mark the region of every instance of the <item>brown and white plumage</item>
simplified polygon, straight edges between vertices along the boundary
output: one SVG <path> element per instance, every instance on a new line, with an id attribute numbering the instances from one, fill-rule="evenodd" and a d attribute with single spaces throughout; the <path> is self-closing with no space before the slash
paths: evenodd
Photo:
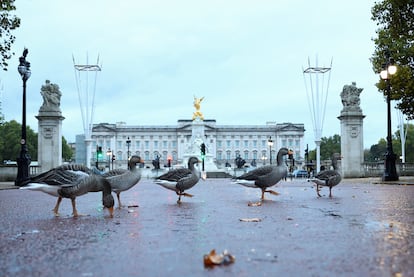
<path id="1" fill-rule="evenodd" d="M 200 178 L 200 173 L 195 166 L 199 162 L 198 158 L 194 157 L 190 157 L 188 161 L 188 168 L 183 168 L 171 170 L 155 179 L 155 183 L 164 187 L 165 188 L 175 191 L 179 197 L 177 201 L 178 204 L 181 203 L 181 196 L 193 197 L 194 196 L 183 191 L 190 189 L 196 184 L 197 184 Z"/>
<path id="2" fill-rule="evenodd" d="M 137 164 L 145 162 L 138 156 L 133 155 L 130 159 L 128 163 L 129 167 L 129 170 L 125 169 L 115 169 L 105 173 L 101 175 L 108 180 L 111 185 L 112 191 L 116 193 L 118 201 L 118 208 L 121 208 L 122 206 L 120 198 L 120 193 L 130 189 L 134 186 L 140 181 L 141 177 L 141 173 L 140 168 L 137 168 Z"/>
<path id="3" fill-rule="evenodd" d="M 332 162 L 333 170 L 325 170 L 320 172 L 312 178 L 308 180 L 316 184 L 316 190 L 318 197 L 321 197 L 320 193 L 319 193 L 321 188 L 319 187 L 325 186 L 329 187 L 329 197 L 332 197 L 332 187 L 333 187 L 339 184 L 342 179 L 341 175 L 338 171 L 337 161 L 339 157 L 337 153 L 332 156 Z"/>
<path id="4" fill-rule="evenodd" d="M 286 148 L 282 148 L 278 151 L 277 158 L 277 165 L 265 165 L 250 171 L 238 177 L 233 178 L 235 179 L 234 183 L 242 185 L 247 187 L 258 188 L 262 190 L 261 200 L 264 200 L 264 193 L 266 192 L 277 195 L 278 193 L 274 191 L 266 189 L 278 183 L 282 178 L 287 177 L 287 167 L 283 160 L 283 156 L 287 155 L 292 152 Z"/>
<path id="5" fill-rule="evenodd" d="M 81 165 L 71 164 L 60 166 L 35 176 L 30 177 L 20 189 L 26 189 L 40 191 L 59 198 L 53 210 L 55 215 L 59 216 L 58 210 L 63 197 L 71 199 L 73 212 L 73 216 L 75 217 L 79 216 L 76 207 L 76 197 L 83 195 L 89 192 L 97 192 L 102 191 L 102 199 L 104 207 L 109 209 L 111 218 L 113 215 L 114 200 L 111 194 L 111 190 L 110 183 L 104 178 L 95 174 L 88 168 Z"/>

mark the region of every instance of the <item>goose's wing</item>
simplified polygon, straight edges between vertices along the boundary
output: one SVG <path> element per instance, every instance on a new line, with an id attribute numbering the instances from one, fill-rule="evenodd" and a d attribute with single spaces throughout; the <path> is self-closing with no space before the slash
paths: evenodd
<path id="1" fill-rule="evenodd" d="M 326 171 L 322 171 L 316 175 L 315 176 L 316 179 L 325 180 L 325 181 L 331 179 L 333 177 L 337 176 L 338 174 L 339 173 L 333 170 L 324 170 Z"/>
<path id="2" fill-rule="evenodd" d="M 70 184 L 62 185 L 58 191 L 59 195 L 66 198 L 74 198 L 81 195 L 85 194 L 89 192 L 94 192 L 103 191 L 104 183 L 108 181 L 98 175 L 91 175 L 86 177 L 80 178 Z"/>
<path id="3" fill-rule="evenodd" d="M 25 184 L 32 183 L 42 183 L 54 186 L 66 186 L 78 183 L 81 180 L 91 175 L 89 169 L 81 167 L 75 167 L 66 165 L 64 166 L 60 166 L 30 178 Z"/>
<path id="4" fill-rule="evenodd" d="M 237 180 L 257 180 L 261 178 L 265 177 L 271 174 L 273 170 L 273 167 L 269 165 L 267 166 L 263 166 L 250 171 L 240 176 L 235 178 Z"/>
<path id="5" fill-rule="evenodd" d="M 200 178 L 200 175 L 193 171 L 191 174 L 188 174 L 180 179 L 177 183 L 176 188 L 182 191 L 189 189 L 195 185 L 196 184 L 197 184 Z"/>
<path id="6" fill-rule="evenodd" d="M 102 174 L 101 176 L 103 176 L 105 178 L 109 177 L 118 176 L 129 172 L 129 170 L 125 169 L 114 169 L 112 170 L 111 170 Z"/>
<path id="7" fill-rule="evenodd" d="M 178 169 L 172 170 L 156 178 L 156 180 L 179 181 L 181 179 L 188 177 L 192 175 L 192 171 L 188 169 L 184 168 L 182 168 Z"/>
<path id="8" fill-rule="evenodd" d="M 339 184 L 342 179 L 341 175 L 335 170 L 325 170 L 327 171 L 322 171 L 316 175 L 311 179 L 309 181 L 316 183 L 318 185 L 324 186 L 328 186 L 332 187 L 337 185 L 338 184 Z"/>
<path id="9" fill-rule="evenodd" d="M 59 166 L 55 168 L 55 169 L 67 171 L 82 172 L 88 175 L 90 175 L 94 173 L 92 170 L 87 167 L 83 165 L 77 164 L 65 164 L 60 166 Z"/>

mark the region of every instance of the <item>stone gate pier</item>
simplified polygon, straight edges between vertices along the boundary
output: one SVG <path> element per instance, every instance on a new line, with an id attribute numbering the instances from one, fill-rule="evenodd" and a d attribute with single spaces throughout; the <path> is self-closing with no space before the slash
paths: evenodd
<path id="1" fill-rule="evenodd" d="M 344 85 L 343 89 L 340 95 L 343 104 L 343 108 L 339 117 L 341 128 L 341 165 L 342 177 L 347 178 L 364 177 L 363 163 L 364 161 L 363 132 L 363 120 L 364 116 L 360 107 L 360 94 L 363 89 L 361 88 L 357 88 L 355 81 L 350 85 Z"/>

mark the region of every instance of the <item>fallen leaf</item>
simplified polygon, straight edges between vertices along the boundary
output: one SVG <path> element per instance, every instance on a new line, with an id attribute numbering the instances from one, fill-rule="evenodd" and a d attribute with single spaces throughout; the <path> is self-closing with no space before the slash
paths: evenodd
<path id="1" fill-rule="evenodd" d="M 259 218 L 242 218 L 238 220 L 241 220 L 239 221 L 246 222 L 260 222 L 263 220 Z"/>
<path id="2" fill-rule="evenodd" d="M 222 254 L 216 254 L 215 249 L 212 249 L 209 254 L 204 255 L 204 266 L 207 267 L 211 267 L 217 265 L 227 265 L 235 262 L 235 257 L 232 255 L 226 250 L 224 250 Z"/>
<path id="3" fill-rule="evenodd" d="M 248 206 L 256 207 L 257 206 L 261 206 L 262 204 L 262 202 L 250 202 L 249 201 Z"/>

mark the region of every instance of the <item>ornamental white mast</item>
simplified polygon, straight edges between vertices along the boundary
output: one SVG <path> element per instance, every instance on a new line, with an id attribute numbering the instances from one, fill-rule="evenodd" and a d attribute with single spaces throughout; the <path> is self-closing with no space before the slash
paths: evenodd
<path id="1" fill-rule="evenodd" d="M 325 115 L 328 92 L 330 79 L 330 75 L 332 66 L 332 59 L 329 67 L 319 67 L 318 62 L 318 57 L 316 56 L 315 62 L 315 66 L 311 66 L 309 58 L 308 59 L 308 68 L 304 69 L 302 67 L 308 103 L 309 108 L 311 116 L 314 132 L 316 148 L 316 157 L 317 161 L 316 168 L 316 172 L 320 172 L 320 146 Z M 328 76 L 327 76 L 326 80 L 325 79 L 326 72 Z M 310 87 L 310 90 L 307 88 Z"/>
<path id="2" fill-rule="evenodd" d="M 72 54 L 75 73 L 76 87 L 77 85 L 78 96 L 83 124 L 85 138 L 86 150 L 86 166 L 90 167 L 92 161 L 91 156 L 91 134 L 93 121 L 94 111 L 94 105 L 98 72 L 102 71 L 101 70 L 101 66 L 99 66 L 99 55 L 98 55 L 96 64 L 89 64 L 89 59 L 87 54 L 86 60 L 86 64 L 76 64 L 75 59 Z M 90 84 L 89 79 L 91 73 L 93 80 Z"/>
<path id="3" fill-rule="evenodd" d="M 408 124 L 409 122 L 407 118 L 406 123 L 404 119 L 404 114 L 398 109 L 396 109 L 397 111 L 398 120 L 399 124 L 399 130 L 401 143 L 402 157 L 402 163 L 404 167 L 405 165 L 405 157 L 406 159 L 405 150 L 405 146 L 408 130 Z"/>

